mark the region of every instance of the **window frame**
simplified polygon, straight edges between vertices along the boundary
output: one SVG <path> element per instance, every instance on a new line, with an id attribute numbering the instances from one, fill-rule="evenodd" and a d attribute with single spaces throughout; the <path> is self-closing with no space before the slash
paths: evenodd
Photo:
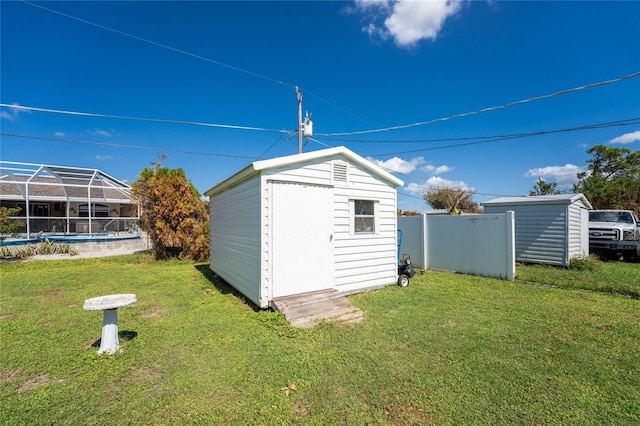
<path id="1" fill-rule="evenodd" d="M 364 236 L 369 235 L 378 235 L 380 231 L 379 214 L 379 200 L 371 199 L 354 198 L 349 200 L 349 213 L 350 235 Z M 371 203 L 373 214 L 358 214 L 356 211 L 356 205 L 361 202 Z M 359 230 L 357 224 L 358 219 L 362 219 L 366 220 L 368 219 L 372 220 L 372 230 Z"/>
<path id="2" fill-rule="evenodd" d="M 110 217 L 109 205 L 105 204 L 91 203 L 91 209 L 88 203 L 78 204 L 78 217 L 89 217 L 90 213 L 92 218 L 97 218 Z"/>

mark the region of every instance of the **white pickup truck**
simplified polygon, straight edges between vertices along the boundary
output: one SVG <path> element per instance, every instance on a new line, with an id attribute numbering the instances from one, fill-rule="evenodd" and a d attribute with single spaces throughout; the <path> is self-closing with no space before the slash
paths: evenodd
<path id="1" fill-rule="evenodd" d="M 593 210 L 589 212 L 589 246 L 590 252 L 609 257 L 613 257 L 621 255 L 628 261 L 640 259 L 640 221 L 634 212 L 630 210 Z"/>

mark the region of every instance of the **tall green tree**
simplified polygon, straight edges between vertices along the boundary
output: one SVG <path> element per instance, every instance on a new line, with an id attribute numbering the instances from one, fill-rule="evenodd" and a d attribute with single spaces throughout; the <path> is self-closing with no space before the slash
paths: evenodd
<path id="1" fill-rule="evenodd" d="M 586 152 L 593 156 L 587 162 L 587 170 L 577 175 L 579 182 L 572 187 L 575 193 L 583 193 L 595 209 L 625 209 L 634 210 L 640 215 L 640 151 L 634 151 L 624 148 L 615 148 L 602 145 L 595 145 Z"/>
<path id="2" fill-rule="evenodd" d="M 430 205 L 434 209 L 446 209 L 450 214 L 454 215 L 462 213 L 476 213 L 481 212 L 479 205 L 471 199 L 475 196 L 475 191 L 466 189 L 451 187 L 440 187 L 438 188 L 430 189 L 424 192 L 423 197 L 426 203 Z"/>
<path id="3" fill-rule="evenodd" d="M 563 193 L 557 189 L 557 182 L 552 182 L 548 183 L 539 176 L 534 186 L 534 190 L 530 191 L 529 195 L 534 196 L 559 194 Z"/>
<path id="4" fill-rule="evenodd" d="M 140 226 L 150 237 L 155 258 L 162 259 L 173 257 L 185 258 L 203 261 L 207 259 L 209 254 L 209 222 L 208 203 L 200 199 L 200 194 L 187 178 L 182 169 L 167 169 L 160 163 L 153 163 L 153 168 L 146 168 L 141 171 L 138 180 L 132 185 L 134 198 L 140 203 L 142 210 L 140 221 Z"/>

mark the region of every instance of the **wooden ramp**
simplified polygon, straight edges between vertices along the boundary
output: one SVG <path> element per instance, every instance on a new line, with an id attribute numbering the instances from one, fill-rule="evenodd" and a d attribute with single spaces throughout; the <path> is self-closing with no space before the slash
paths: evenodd
<path id="1" fill-rule="evenodd" d="M 355 323 L 361 321 L 363 317 L 363 312 L 357 308 L 353 306 L 347 298 L 333 289 L 274 298 L 271 303 L 272 308 L 283 313 L 285 317 L 293 326 L 305 328 L 311 328 L 315 326 L 317 322 L 323 320 L 342 323 Z"/>

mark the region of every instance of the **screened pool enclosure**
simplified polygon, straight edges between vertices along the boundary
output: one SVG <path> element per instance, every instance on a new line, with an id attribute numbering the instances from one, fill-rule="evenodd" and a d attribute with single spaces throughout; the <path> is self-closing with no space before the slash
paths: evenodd
<path id="1" fill-rule="evenodd" d="M 140 212 L 139 208 L 131 196 L 131 186 L 97 169 L 93 169 L 4 161 L 0 161 L 0 206 L 10 208 L 19 208 L 18 212 L 13 215 L 13 219 L 23 222 L 23 227 L 18 232 L 25 237 L 43 233 L 80 233 L 84 234 L 130 232 L 138 231 L 136 225 Z"/>

